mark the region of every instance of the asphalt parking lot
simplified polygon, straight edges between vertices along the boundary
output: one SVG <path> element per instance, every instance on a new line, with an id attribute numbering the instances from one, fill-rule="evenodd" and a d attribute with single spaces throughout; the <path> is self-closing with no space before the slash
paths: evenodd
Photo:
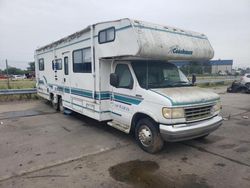
<path id="1" fill-rule="evenodd" d="M 6 188 L 11 187 L 39 188 L 44 187 L 153 187 L 239 187 L 250 187 L 250 94 L 228 94 L 219 90 L 223 107 L 222 114 L 225 120 L 223 126 L 203 140 L 195 140 L 177 143 L 166 143 L 163 151 L 154 155 L 146 153 L 139 148 L 131 135 L 127 135 L 115 129 L 80 115 L 65 115 L 55 112 L 45 101 L 8 102 L 0 104 L 0 187 Z"/>

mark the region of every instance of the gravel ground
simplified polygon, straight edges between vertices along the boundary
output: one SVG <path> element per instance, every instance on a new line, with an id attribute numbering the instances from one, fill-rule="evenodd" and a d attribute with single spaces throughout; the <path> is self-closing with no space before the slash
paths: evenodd
<path id="1" fill-rule="evenodd" d="M 221 96 L 223 108 L 222 113 L 225 120 L 223 126 L 203 140 L 197 140 L 175 143 L 166 143 L 163 151 L 155 155 L 143 152 L 136 144 L 132 135 L 127 135 L 106 125 L 80 115 L 64 115 L 56 112 L 47 104 L 43 101 L 10 102 L 0 104 L 0 187 L 6 188 L 13 187 L 37 188 L 44 187 L 153 187 L 239 187 L 250 187 L 250 94 L 225 94 L 225 87 L 215 89 Z"/>

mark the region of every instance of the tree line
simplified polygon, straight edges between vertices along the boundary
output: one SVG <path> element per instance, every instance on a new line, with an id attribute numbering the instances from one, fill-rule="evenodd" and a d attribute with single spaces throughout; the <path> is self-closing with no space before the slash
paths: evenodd
<path id="1" fill-rule="evenodd" d="M 8 74 L 11 75 L 17 75 L 32 74 L 35 70 L 35 62 L 29 62 L 28 65 L 27 69 L 25 70 L 18 68 L 10 66 L 8 68 Z M 7 69 L 1 70 L 0 68 L 0 74 L 7 74 Z"/>

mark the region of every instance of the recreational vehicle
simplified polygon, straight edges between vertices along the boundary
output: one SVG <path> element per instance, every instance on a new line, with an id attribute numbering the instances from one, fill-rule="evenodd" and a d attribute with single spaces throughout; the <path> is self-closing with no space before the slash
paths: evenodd
<path id="1" fill-rule="evenodd" d="M 35 51 L 37 91 L 40 96 L 51 101 L 53 107 L 62 112 L 66 109 L 74 111 L 99 121 L 105 121 L 109 125 L 126 133 L 133 133 L 140 147 L 150 153 L 154 153 L 162 149 L 164 141 L 172 142 L 205 137 L 218 128 L 222 123 L 222 118 L 219 114 L 221 106 L 219 96 L 212 92 L 197 87 L 191 84 L 184 74 L 171 62 L 183 60 L 208 60 L 212 58 L 214 53 L 209 41 L 205 34 L 129 19 L 122 19 L 114 21 L 104 22 L 91 25 L 80 31 L 40 48 Z"/>

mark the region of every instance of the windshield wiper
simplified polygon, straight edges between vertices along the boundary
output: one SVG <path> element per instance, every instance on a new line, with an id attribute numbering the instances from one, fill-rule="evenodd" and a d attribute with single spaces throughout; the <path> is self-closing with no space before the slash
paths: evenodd
<path id="1" fill-rule="evenodd" d="M 192 84 L 188 82 L 184 81 L 180 81 L 172 83 L 173 86 L 192 86 Z"/>
<path id="2" fill-rule="evenodd" d="M 159 88 L 164 88 L 175 87 L 188 86 L 192 86 L 192 84 L 188 82 L 184 81 L 177 81 L 179 82 L 174 82 L 166 84 L 155 84 L 149 83 L 148 85 L 148 89 Z"/>
<path id="3" fill-rule="evenodd" d="M 163 88 L 170 87 L 174 87 L 174 85 L 170 84 L 165 85 L 161 85 L 157 84 L 159 85 L 152 84 L 148 84 L 148 88 L 150 89 L 155 88 Z"/>

